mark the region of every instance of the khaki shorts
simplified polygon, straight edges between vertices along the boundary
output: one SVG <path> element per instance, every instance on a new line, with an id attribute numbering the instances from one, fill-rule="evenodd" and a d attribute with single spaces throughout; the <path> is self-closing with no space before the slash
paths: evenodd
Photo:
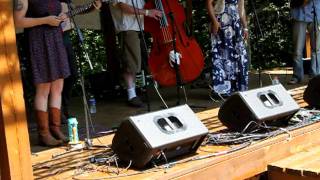
<path id="1" fill-rule="evenodd" d="M 139 73 L 141 70 L 141 50 L 140 45 L 139 32 L 135 31 L 124 31 L 119 33 L 119 41 L 121 49 L 122 70 L 125 72 L 130 73 Z"/>

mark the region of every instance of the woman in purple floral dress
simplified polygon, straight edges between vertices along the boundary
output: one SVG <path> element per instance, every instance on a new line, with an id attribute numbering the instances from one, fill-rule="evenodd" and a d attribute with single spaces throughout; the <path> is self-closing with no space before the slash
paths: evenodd
<path id="1" fill-rule="evenodd" d="M 244 91 L 248 89 L 248 60 L 244 40 L 248 38 L 248 32 L 246 18 L 244 8 L 244 0 L 207 0 L 207 7 L 210 18 L 211 26 L 211 42 L 212 48 L 211 52 L 212 58 L 212 85 L 214 94 L 219 94 L 226 97 L 237 91 Z"/>
<path id="2" fill-rule="evenodd" d="M 47 146 L 57 146 L 68 140 L 64 134 L 60 130 L 61 121 L 60 116 L 61 98 L 61 94 L 63 86 L 63 81 L 70 73 L 66 51 L 63 43 L 62 32 L 60 24 L 66 17 L 66 15 L 61 13 L 61 6 L 60 1 L 56 0 L 14 0 L 14 16 L 16 27 L 26 28 L 28 35 L 30 56 L 32 67 L 33 78 L 36 89 L 36 93 L 34 101 L 35 115 L 37 120 L 40 143 Z"/>

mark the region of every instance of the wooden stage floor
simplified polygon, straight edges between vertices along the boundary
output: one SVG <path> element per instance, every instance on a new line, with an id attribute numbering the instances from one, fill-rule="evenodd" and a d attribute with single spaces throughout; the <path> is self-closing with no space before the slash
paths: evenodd
<path id="1" fill-rule="evenodd" d="M 66 147 L 55 148 L 35 153 L 32 156 L 34 175 L 35 179 L 78 179 L 87 180 L 110 179 L 206 179 L 243 179 L 250 178 L 266 171 L 268 164 L 302 151 L 308 148 L 320 145 L 320 123 L 316 123 L 264 140 L 251 143 L 244 147 L 243 145 L 225 146 L 201 146 L 196 154 L 183 157 L 175 161 L 176 163 L 169 167 L 160 166 L 144 170 L 136 170 L 132 168 L 121 167 L 117 168 L 114 166 L 102 165 L 98 166 L 89 162 L 90 158 L 98 155 L 102 156 L 111 153 L 110 147 L 113 135 L 102 136 L 94 139 L 94 145 L 100 145 L 104 147 L 93 148 L 89 150 L 75 151 L 66 153 Z M 219 108 L 214 108 L 195 113 L 211 132 L 217 132 L 226 129 L 217 118 Z M 301 107 L 305 106 L 302 97 L 305 86 L 304 87 L 296 88 L 290 91 L 291 94 Z M 239 150 L 233 151 L 235 149 Z"/>

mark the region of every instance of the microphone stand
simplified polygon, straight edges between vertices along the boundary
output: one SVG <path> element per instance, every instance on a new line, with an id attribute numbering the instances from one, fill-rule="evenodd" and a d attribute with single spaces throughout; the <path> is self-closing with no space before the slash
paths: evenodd
<path id="1" fill-rule="evenodd" d="M 256 23 L 255 30 L 256 35 L 258 38 L 262 38 L 264 37 L 258 17 L 255 6 L 253 0 L 249 0 L 252 8 L 253 10 L 255 22 Z M 261 76 L 261 72 L 262 68 L 261 65 L 261 61 L 258 61 L 258 82 L 259 87 L 262 87 L 263 85 Z"/>
<path id="2" fill-rule="evenodd" d="M 147 50 L 146 42 L 144 34 L 137 10 L 137 8 L 133 0 L 131 0 L 132 6 L 134 10 L 134 14 L 138 24 L 140 32 L 139 36 L 140 42 L 141 63 L 141 74 L 143 86 L 143 89 L 146 91 L 145 94 L 146 99 L 147 103 L 147 111 L 149 112 L 151 111 L 150 98 L 149 100 L 148 89 L 148 82 L 146 72 L 147 74 L 147 66 L 145 61 L 145 57 L 148 57 Z"/>
<path id="3" fill-rule="evenodd" d="M 131 0 L 132 6 L 134 10 L 135 17 L 137 21 L 139 27 L 140 33 L 140 39 L 141 49 L 143 53 L 142 56 L 146 56 L 148 60 L 149 56 L 149 55 L 147 51 L 147 46 L 143 30 L 142 26 L 137 9 L 133 0 Z M 148 76 L 146 76 L 146 73 L 148 73 L 147 67 L 147 63 L 144 60 L 144 58 L 142 58 L 142 70 L 143 86 L 146 91 L 147 108 L 147 110 L 149 113 L 151 109 L 149 96 L 148 93 Z M 159 92 L 157 83 L 152 79 L 152 83 L 154 88 L 161 100 L 165 107 L 168 108 L 168 107 L 160 92 Z M 141 41 L 142 39 L 142 43 Z"/>
<path id="4" fill-rule="evenodd" d="M 180 93 L 180 89 L 183 89 L 183 91 L 185 99 L 185 103 L 188 104 L 188 100 L 184 84 L 183 80 L 182 80 L 179 66 L 177 62 L 178 62 L 176 54 L 177 53 L 176 38 L 176 32 L 174 15 L 171 9 L 170 8 L 168 15 L 170 17 L 172 29 L 172 45 L 174 53 L 174 68 L 176 76 L 176 80 L 177 96 L 177 101 L 176 105 L 180 105 L 180 98 L 181 100 Z M 190 105 L 188 106 L 191 108 L 208 108 L 204 106 Z M 167 3 L 169 4 L 168 1 Z"/>
<path id="5" fill-rule="evenodd" d="M 140 32 L 139 38 L 140 38 L 141 56 L 141 67 L 142 65 L 141 71 L 142 83 L 142 87 L 145 91 L 145 96 L 147 104 L 147 111 L 150 112 L 151 110 L 151 106 L 149 97 L 148 92 L 148 76 L 146 75 L 147 71 L 147 65 L 145 61 L 147 59 L 148 59 L 147 49 L 145 43 L 145 38 L 142 29 Z"/>
<path id="6" fill-rule="evenodd" d="M 89 150 L 93 148 L 94 147 L 102 148 L 106 148 L 108 146 L 94 145 L 92 144 L 92 140 L 90 136 L 89 123 L 90 122 L 92 126 L 92 122 L 91 115 L 90 113 L 89 108 L 87 101 L 87 100 L 84 79 L 81 66 L 80 64 L 80 83 L 82 92 L 82 96 L 84 109 L 85 120 L 86 126 L 86 132 L 85 145 L 80 147 L 75 146 L 75 147 L 65 152 L 54 154 L 53 153 L 52 158 L 57 158 L 67 154 L 73 152 L 85 149 Z M 77 34 L 78 39 L 79 47 L 83 49 L 83 52 L 85 57 L 89 64 L 91 70 L 93 69 L 91 61 L 88 54 L 85 50 L 83 42 L 84 40 L 82 33 L 80 29 L 76 23 L 72 14 L 70 14 L 69 18 L 73 24 Z M 66 2 L 69 12 L 73 9 L 71 5 L 71 1 L 70 0 L 66 1 Z M 112 133 L 114 132 L 113 130 Z"/>
<path id="7" fill-rule="evenodd" d="M 175 22 L 173 14 L 174 13 L 170 10 L 169 14 L 168 14 L 171 20 L 172 30 L 172 45 L 174 53 L 174 68 L 176 75 L 176 79 L 177 97 L 177 105 L 180 105 L 180 89 L 184 87 L 181 77 L 180 70 L 179 66 L 177 62 L 178 62 L 176 55 L 177 51 L 176 42 L 176 31 L 174 23 Z"/>
<path id="8" fill-rule="evenodd" d="M 177 96 L 177 101 L 176 105 L 180 105 L 180 89 L 183 89 L 184 94 L 185 98 L 185 102 L 187 105 L 188 101 L 185 88 L 184 85 L 184 83 L 181 77 L 180 70 L 178 63 L 177 64 L 178 60 L 176 54 L 177 54 L 176 37 L 176 29 L 174 16 L 173 12 L 170 8 L 170 5 L 169 7 L 169 11 L 168 16 L 170 17 L 172 29 L 172 46 L 174 54 L 174 62 L 173 64 L 176 76 L 176 80 Z M 166 107 L 167 109 L 168 107 L 161 96 L 156 87 L 155 88 L 155 89 L 158 93 L 162 101 Z M 203 107 L 199 106 L 200 107 L 190 105 L 191 108 L 205 108 L 207 107 Z M 164 11 L 161 6 L 159 10 Z M 169 4 L 168 1 L 169 0 L 165 0 L 167 4 Z M 162 15 L 166 16 L 165 14 Z"/>
<path id="9" fill-rule="evenodd" d="M 86 129 L 85 148 L 90 149 L 93 145 L 92 146 L 92 141 L 90 135 L 89 125 L 89 121 L 90 121 L 92 125 L 91 115 L 89 109 L 89 107 L 87 101 L 85 86 L 84 78 L 81 66 L 80 64 L 80 82 L 82 93 L 82 95 L 84 110 L 85 119 Z M 75 29 L 77 34 L 79 46 L 83 51 L 82 51 L 86 60 L 89 64 L 91 70 L 93 70 L 93 67 L 91 61 L 87 52 L 85 49 L 83 41 L 84 41 L 83 35 L 79 27 L 75 21 L 74 16 L 72 15 L 70 15 L 71 23 L 73 23 Z M 70 11 L 74 8 L 72 8 L 70 0 L 68 1 L 67 2 L 68 10 Z"/>

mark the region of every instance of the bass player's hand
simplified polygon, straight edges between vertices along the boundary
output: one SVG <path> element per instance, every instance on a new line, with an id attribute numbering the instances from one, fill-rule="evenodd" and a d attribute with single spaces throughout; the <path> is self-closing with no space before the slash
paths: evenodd
<path id="1" fill-rule="evenodd" d="M 145 10 L 145 14 L 148 18 L 149 17 L 153 18 L 157 20 L 161 20 L 160 19 L 162 16 L 163 15 L 162 11 L 155 9 L 148 9 L 150 10 Z"/>

